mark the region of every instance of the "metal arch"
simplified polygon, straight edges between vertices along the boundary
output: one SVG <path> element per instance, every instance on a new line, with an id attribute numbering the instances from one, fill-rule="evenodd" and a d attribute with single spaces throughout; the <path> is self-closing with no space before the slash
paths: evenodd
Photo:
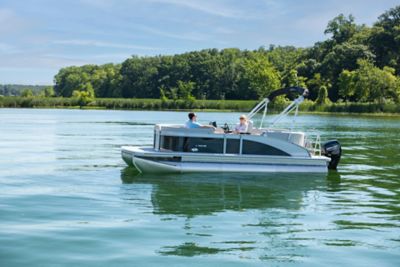
<path id="1" fill-rule="evenodd" d="M 309 93 L 308 89 L 294 86 L 292 87 L 282 88 L 274 91 L 269 94 L 267 98 L 265 98 L 259 103 L 249 112 L 247 116 L 249 120 L 253 118 L 258 112 L 264 109 L 263 115 L 260 124 L 259 129 L 261 129 L 263 125 L 267 113 L 268 107 L 268 103 L 278 96 L 288 94 L 293 92 L 301 95 L 297 98 L 287 107 L 274 119 L 269 128 L 270 128 L 284 117 L 290 113 L 294 109 L 296 109 L 295 116 L 293 120 L 294 125 L 298 110 L 298 106 L 304 101 L 305 97 L 307 97 Z"/>

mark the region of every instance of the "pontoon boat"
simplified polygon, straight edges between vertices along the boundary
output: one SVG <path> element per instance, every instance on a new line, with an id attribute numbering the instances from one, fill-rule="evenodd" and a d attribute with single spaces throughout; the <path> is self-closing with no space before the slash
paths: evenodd
<path id="1" fill-rule="evenodd" d="M 299 106 L 308 94 L 308 90 L 300 87 L 290 87 L 274 91 L 257 105 L 248 115 L 249 123 L 249 131 L 244 134 L 234 134 L 226 124 L 221 128 L 204 128 L 188 129 L 183 125 L 157 124 L 154 128 L 154 141 L 152 147 L 142 147 L 126 146 L 122 147 L 122 158 L 129 166 L 135 166 L 141 173 L 175 173 L 198 172 L 246 172 L 253 173 L 276 172 L 325 172 L 329 169 L 336 169 L 341 156 L 341 145 L 336 139 L 321 144 L 319 135 L 312 137 L 303 132 L 290 129 L 276 129 L 275 125 L 294 110 L 293 125 L 297 115 Z M 268 105 L 276 96 L 289 94 L 298 93 L 298 97 L 265 128 L 263 126 L 267 111 Z M 263 113 L 259 127 L 254 127 L 252 119 L 261 110 Z"/>

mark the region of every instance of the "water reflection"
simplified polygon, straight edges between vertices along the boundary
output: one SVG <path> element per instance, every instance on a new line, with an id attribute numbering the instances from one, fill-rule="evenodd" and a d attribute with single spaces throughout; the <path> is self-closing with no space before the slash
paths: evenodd
<path id="1" fill-rule="evenodd" d="M 131 168 L 126 168 L 121 171 L 121 179 L 124 184 L 147 184 L 152 185 L 151 201 L 153 208 L 153 212 L 157 214 L 168 214 L 192 217 L 200 215 L 207 215 L 228 210 L 239 211 L 253 209 L 257 209 L 280 208 L 290 210 L 295 210 L 300 209 L 303 203 L 303 198 L 312 191 L 326 188 L 327 183 L 326 174 L 264 174 L 260 175 L 248 174 L 201 174 L 167 175 L 158 176 L 154 175 L 144 175 L 138 174 L 136 170 Z M 330 183 L 335 187 L 340 179 L 337 175 Z M 133 193 L 128 190 L 127 194 Z"/>
<path id="2" fill-rule="evenodd" d="M 304 230 L 298 220 L 298 213 L 310 204 L 309 201 L 317 198 L 321 191 L 326 190 L 327 184 L 327 174 L 265 174 L 261 175 L 241 174 L 201 174 L 167 175 L 158 176 L 152 175 L 139 175 L 135 169 L 126 168 L 121 171 L 121 178 L 124 183 L 122 197 L 127 201 L 134 200 L 137 190 L 128 189 L 133 186 L 137 189 L 145 187 L 151 189 L 150 198 L 153 214 L 159 215 L 161 220 L 173 221 L 181 227 L 181 231 L 185 236 L 169 245 L 161 246 L 157 252 L 162 255 L 184 256 L 189 257 L 210 254 L 226 254 L 235 253 L 247 258 L 257 258 L 262 260 L 285 261 L 294 261 L 303 256 L 297 252 L 301 247 L 302 239 L 298 239 L 294 234 Z M 330 183 L 336 186 L 340 178 L 337 174 Z M 204 219 L 208 216 L 215 219 Z"/>

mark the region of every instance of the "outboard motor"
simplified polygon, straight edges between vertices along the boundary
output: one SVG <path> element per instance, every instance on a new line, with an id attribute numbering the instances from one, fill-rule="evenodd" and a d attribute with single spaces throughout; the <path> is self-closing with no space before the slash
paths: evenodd
<path id="1" fill-rule="evenodd" d="M 337 169 L 341 156 L 342 151 L 340 143 L 336 140 L 331 140 L 326 142 L 322 143 L 321 147 L 321 151 L 322 155 L 323 155 L 330 158 L 331 160 L 328 165 L 328 169 Z"/>

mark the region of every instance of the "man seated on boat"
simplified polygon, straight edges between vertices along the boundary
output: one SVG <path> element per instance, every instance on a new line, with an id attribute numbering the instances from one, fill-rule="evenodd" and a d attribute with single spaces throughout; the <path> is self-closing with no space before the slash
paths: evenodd
<path id="1" fill-rule="evenodd" d="M 246 115 L 242 115 L 241 114 L 239 123 L 236 124 L 235 128 L 234 133 L 240 134 L 241 133 L 248 133 L 249 131 L 249 124 Z"/>
<path id="2" fill-rule="evenodd" d="M 211 125 L 203 125 L 197 122 L 197 115 L 195 113 L 191 112 L 188 114 L 189 120 L 185 123 L 185 127 L 190 129 L 199 128 L 211 128 L 215 129 L 215 127 Z"/>

